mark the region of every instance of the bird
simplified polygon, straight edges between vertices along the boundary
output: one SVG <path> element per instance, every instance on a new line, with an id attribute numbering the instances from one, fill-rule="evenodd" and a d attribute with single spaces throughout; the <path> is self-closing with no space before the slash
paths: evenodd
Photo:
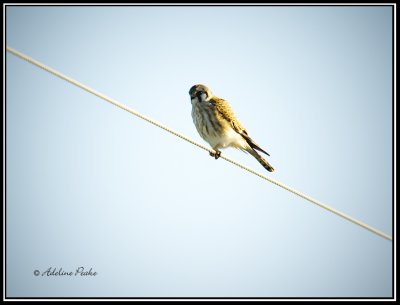
<path id="1" fill-rule="evenodd" d="M 214 95 L 212 91 L 206 86 L 202 84 L 195 84 L 190 88 L 189 93 L 191 99 L 192 109 L 191 115 L 195 126 L 199 134 L 212 148 L 215 152 L 210 152 L 210 155 L 216 159 L 220 158 L 221 152 L 219 149 L 230 147 L 237 148 L 252 155 L 264 168 L 270 172 L 274 172 L 274 168 L 257 152 L 261 152 L 269 156 L 271 156 L 251 139 L 246 130 L 236 117 L 233 110 L 228 101 Z"/>

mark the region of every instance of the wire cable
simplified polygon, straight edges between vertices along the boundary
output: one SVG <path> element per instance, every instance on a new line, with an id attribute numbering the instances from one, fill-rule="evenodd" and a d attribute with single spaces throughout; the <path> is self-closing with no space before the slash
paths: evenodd
<path id="1" fill-rule="evenodd" d="M 140 118 L 174 135 L 206 151 L 216 153 L 212 149 L 201 144 L 154 120 L 147 117 L 123 104 L 67 76 L 24 54 L 12 48 L 7 46 L 7 51 L 16 56 L 72 84 L 106 101 Z M 255 175 L 276 185 L 286 190 L 339 216 L 363 228 L 368 230 L 385 239 L 392 241 L 392 237 L 358 220 L 323 203 L 288 186 L 274 179 L 268 177 L 235 161 L 223 155 L 219 157 Z"/>

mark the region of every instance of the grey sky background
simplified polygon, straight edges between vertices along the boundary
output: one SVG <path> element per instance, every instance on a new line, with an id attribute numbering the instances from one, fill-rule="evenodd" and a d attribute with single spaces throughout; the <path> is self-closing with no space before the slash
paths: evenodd
<path id="1" fill-rule="evenodd" d="M 390 297 L 392 293 L 392 243 L 220 159 L 216 161 L 203 151 L 11 55 L 6 53 L 7 219 L 7 297 Z M 202 143 L 192 121 L 188 89 L 197 82 L 210 87 L 217 96 L 227 99 L 252 138 L 272 156 L 267 159 L 277 170 L 272 174 L 266 172 L 251 156 L 230 148 L 221 152 L 226 155 L 297 189 L 390 235 L 392 231 L 392 13 L 390 7 L 366 7 L 6 7 L 6 44 L 80 81 L 146 115 Z M 74 272 L 80 266 L 97 271 L 97 276 L 34 276 L 34 269 L 43 272 L 50 267 Z"/>

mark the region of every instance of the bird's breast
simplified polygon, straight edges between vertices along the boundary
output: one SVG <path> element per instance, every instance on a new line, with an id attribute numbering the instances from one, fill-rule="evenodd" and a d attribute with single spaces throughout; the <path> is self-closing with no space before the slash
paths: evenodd
<path id="1" fill-rule="evenodd" d="M 206 141 L 214 148 L 222 148 L 230 146 L 241 148 L 245 144 L 243 138 L 234 130 L 229 122 L 219 114 L 215 106 L 206 101 L 198 102 L 197 98 L 192 100 L 192 117 L 196 128 L 201 137 Z"/>
<path id="2" fill-rule="evenodd" d="M 205 101 L 201 102 L 194 101 L 192 104 L 192 118 L 197 130 L 202 138 L 211 144 L 210 141 L 215 142 L 212 138 L 217 138 L 221 133 L 223 127 L 221 122 L 217 115 L 215 108 L 210 103 Z"/>

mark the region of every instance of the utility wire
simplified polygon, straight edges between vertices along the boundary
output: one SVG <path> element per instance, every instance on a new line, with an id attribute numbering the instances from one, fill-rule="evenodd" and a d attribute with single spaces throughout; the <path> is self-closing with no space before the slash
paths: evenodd
<path id="1" fill-rule="evenodd" d="M 174 135 L 204 150 L 216 153 L 212 149 L 201 144 L 181 134 L 158 122 L 145 116 L 121 103 L 65 75 L 28 56 L 12 48 L 7 46 L 7 51 L 16 56 L 50 73 L 84 90 L 118 107 Z M 372 232 L 385 239 L 392 241 L 392 237 L 376 229 L 325 204 L 288 186 L 278 181 L 268 177 L 241 164 L 223 155 L 219 157 L 253 174 L 278 186 L 331 212 L 359 226 Z"/>

